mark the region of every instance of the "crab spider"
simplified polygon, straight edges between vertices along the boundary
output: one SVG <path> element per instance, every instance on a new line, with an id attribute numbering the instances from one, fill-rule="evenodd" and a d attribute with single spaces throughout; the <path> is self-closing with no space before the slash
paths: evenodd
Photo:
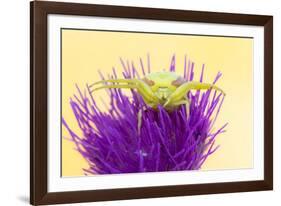
<path id="1" fill-rule="evenodd" d="M 167 111 L 171 111 L 181 105 L 186 105 L 186 114 L 189 115 L 189 100 L 186 94 L 191 90 L 214 89 L 221 92 L 225 95 L 224 91 L 212 84 L 198 82 L 192 81 L 188 81 L 182 77 L 173 72 L 161 72 L 151 73 L 147 75 L 142 79 L 111 79 L 99 81 L 90 85 L 90 89 L 91 88 L 100 84 L 104 84 L 105 85 L 91 89 L 91 93 L 98 90 L 102 89 L 111 88 L 117 88 L 136 89 L 143 99 L 146 104 L 152 108 L 156 109 L 159 104 L 163 106 Z M 140 135 L 140 131 L 142 122 L 142 111 L 140 110 L 137 117 L 138 121 L 137 130 Z"/>
<path id="2" fill-rule="evenodd" d="M 158 105 L 162 105 L 167 111 L 171 111 L 181 105 L 186 105 L 186 108 L 189 109 L 189 100 L 186 94 L 191 90 L 214 89 L 221 92 L 225 95 L 224 91 L 212 84 L 192 81 L 188 81 L 182 77 L 173 72 L 166 72 L 157 72 L 148 74 L 144 78 L 140 79 L 112 79 L 104 80 L 96 82 L 89 87 L 91 88 L 100 84 L 104 84 L 103 86 L 97 87 L 90 91 L 93 92 L 100 89 L 111 88 L 117 88 L 136 89 L 137 91 L 142 97 L 145 103 L 156 110 Z"/>

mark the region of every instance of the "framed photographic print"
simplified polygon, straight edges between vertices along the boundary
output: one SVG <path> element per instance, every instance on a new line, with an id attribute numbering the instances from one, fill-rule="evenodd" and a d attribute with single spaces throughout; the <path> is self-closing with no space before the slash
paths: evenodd
<path id="1" fill-rule="evenodd" d="M 272 190 L 273 186 L 273 16 L 160 9 L 36 1 L 31 3 L 31 139 L 31 204 L 35 205 L 128 199 L 267 190 Z"/>

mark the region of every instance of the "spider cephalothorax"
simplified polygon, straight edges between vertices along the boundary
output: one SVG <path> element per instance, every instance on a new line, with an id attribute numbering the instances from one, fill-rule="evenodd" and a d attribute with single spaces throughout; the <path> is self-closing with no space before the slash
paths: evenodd
<path id="1" fill-rule="evenodd" d="M 190 90 L 213 89 L 217 90 L 225 94 L 221 89 L 216 86 L 212 84 L 192 81 L 188 81 L 174 72 L 159 72 L 151 73 L 147 74 L 144 78 L 140 79 L 111 79 L 99 81 L 95 83 L 90 86 L 91 88 L 96 85 L 101 84 L 105 84 L 105 85 L 92 89 L 91 92 L 101 89 L 108 88 L 123 88 L 136 89 L 143 99 L 147 105 L 151 107 L 156 109 L 158 105 L 162 105 L 166 110 L 170 111 L 176 108 L 180 105 L 184 105 L 189 106 L 189 100 L 187 94 Z"/>

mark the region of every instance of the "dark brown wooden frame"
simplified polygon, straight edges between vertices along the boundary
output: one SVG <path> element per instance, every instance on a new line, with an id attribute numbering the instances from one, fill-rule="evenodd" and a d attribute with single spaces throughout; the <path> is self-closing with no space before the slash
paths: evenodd
<path id="1" fill-rule="evenodd" d="M 36 205 L 47 204 L 113 200 L 145 198 L 206 194 L 216 193 L 239 192 L 269 190 L 273 190 L 273 17 L 269 16 L 238 14 L 207 12 L 176 10 L 114 6 L 69 3 L 47 2 L 37 1 L 30 4 L 30 46 L 31 50 L 30 61 L 31 74 L 30 72 L 30 116 L 31 120 L 30 125 L 30 198 L 30 203 Z M 136 188 L 113 189 L 90 191 L 84 191 L 49 193 L 47 190 L 47 85 L 47 14 L 56 14 L 128 18 L 141 19 L 148 19 L 213 23 L 244 25 L 255 25 L 264 27 L 264 136 L 264 180 L 258 181 L 234 182 L 188 185 L 163 186 Z"/>

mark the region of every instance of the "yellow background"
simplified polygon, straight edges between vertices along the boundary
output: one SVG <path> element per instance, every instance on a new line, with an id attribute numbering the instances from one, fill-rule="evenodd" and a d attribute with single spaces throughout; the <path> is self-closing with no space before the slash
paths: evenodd
<path id="1" fill-rule="evenodd" d="M 176 53 L 176 69 L 178 74 L 182 74 L 184 63 L 184 54 L 195 63 L 195 79 L 198 79 L 201 71 L 202 64 L 205 63 L 205 69 L 204 82 L 212 82 L 217 72 L 220 71 L 224 74 L 217 85 L 226 92 L 226 97 L 218 119 L 215 125 L 215 130 L 228 121 L 227 132 L 219 135 L 216 139 L 216 145 L 220 145 L 219 149 L 207 159 L 203 166 L 202 170 L 236 169 L 245 168 L 251 168 L 253 164 L 253 117 L 252 106 L 253 102 L 252 55 L 253 43 L 252 39 L 240 38 L 197 36 L 153 34 L 114 32 L 71 30 L 62 30 L 62 114 L 72 129 L 80 135 L 75 118 L 69 104 L 69 99 L 76 91 L 75 83 L 83 89 L 86 83 L 91 83 L 99 80 L 98 70 L 100 70 L 105 74 L 110 73 L 113 66 L 120 72 L 122 68 L 118 57 L 134 61 L 136 67 L 140 69 L 139 60 L 141 56 L 146 63 L 146 54 L 150 54 L 151 65 L 152 71 L 158 71 L 164 68 L 168 69 L 172 55 Z M 74 143 L 63 138 L 62 143 L 62 176 L 77 176 L 84 175 L 82 168 L 88 168 L 87 162 L 83 158 L 75 149 Z M 62 127 L 62 137 L 69 137 L 69 135 L 64 127 Z M 100 91 L 95 98 L 105 97 L 105 91 Z"/>

